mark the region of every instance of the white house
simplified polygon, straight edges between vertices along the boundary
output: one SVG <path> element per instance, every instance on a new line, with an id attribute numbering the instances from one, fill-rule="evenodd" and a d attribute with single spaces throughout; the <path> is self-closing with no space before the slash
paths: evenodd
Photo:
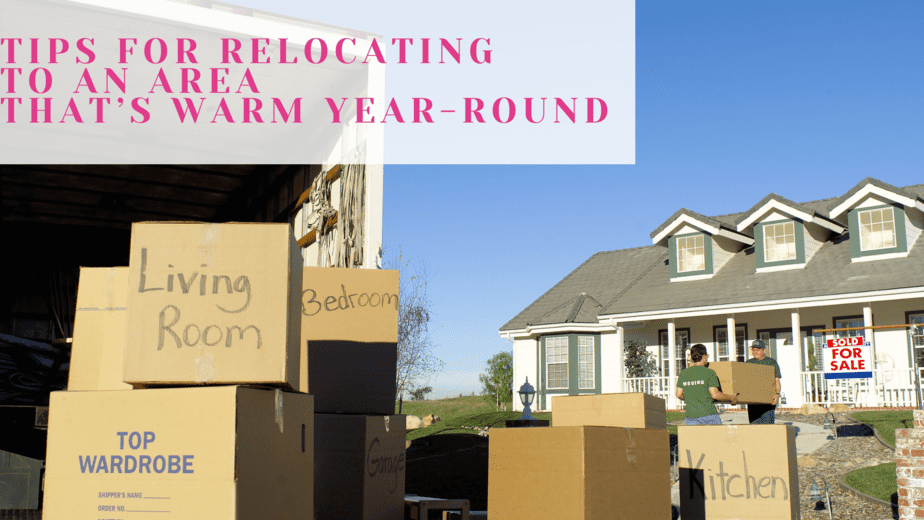
<path id="1" fill-rule="evenodd" d="M 673 390 L 676 376 L 685 365 L 687 348 L 694 343 L 705 344 L 713 361 L 745 361 L 750 341 L 760 338 L 768 342 L 771 357 L 779 360 L 784 408 L 798 407 L 805 403 L 845 402 L 859 406 L 913 406 L 915 402 L 913 365 L 924 366 L 924 337 L 910 335 L 907 328 L 883 328 L 827 333 L 816 332 L 836 328 L 924 324 L 924 184 L 898 188 L 869 177 L 839 197 L 800 204 L 771 193 L 742 213 L 709 217 L 682 208 L 651 233 L 653 245 L 595 254 L 502 327 L 499 334 L 513 342 L 514 388 L 527 378 L 537 389 L 537 408 L 551 410 L 551 395 L 643 391 L 666 398 L 670 408 L 680 407 Z M 827 337 L 864 334 L 871 343 L 876 365 L 872 379 L 824 380 L 814 347 Z M 626 378 L 622 347 L 627 340 L 644 341 L 657 360 L 658 373 L 646 378 Z"/>

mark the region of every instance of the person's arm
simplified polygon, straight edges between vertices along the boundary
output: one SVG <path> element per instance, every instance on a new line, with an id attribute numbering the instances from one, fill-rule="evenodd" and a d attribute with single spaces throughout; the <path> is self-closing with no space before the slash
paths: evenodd
<path id="1" fill-rule="evenodd" d="M 683 400 L 684 400 L 684 395 L 683 388 L 679 387 L 676 388 L 676 392 L 675 394 L 678 399 Z"/>
<path id="2" fill-rule="evenodd" d="M 728 402 L 733 405 L 737 404 L 737 394 L 733 395 L 724 393 L 720 391 L 717 387 L 709 387 L 709 391 L 710 395 L 714 401 L 724 401 Z"/>
<path id="3" fill-rule="evenodd" d="M 780 378 L 776 378 L 775 381 L 775 394 L 772 401 L 772 404 L 775 405 L 777 404 L 780 396 L 781 389 L 781 385 Z"/>

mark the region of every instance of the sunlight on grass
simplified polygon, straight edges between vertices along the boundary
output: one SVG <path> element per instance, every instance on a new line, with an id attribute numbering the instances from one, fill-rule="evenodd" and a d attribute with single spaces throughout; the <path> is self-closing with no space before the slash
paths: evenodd
<path id="1" fill-rule="evenodd" d="M 897 502 L 896 463 L 887 463 L 881 465 L 868 467 L 859 469 L 847 474 L 844 479 L 845 483 L 861 492 L 887 502 Z M 892 495 L 896 495 L 895 499 Z"/>
<path id="2" fill-rule="evenodd" d="M 855 419 L 873 427 L 884 441 L 894 447 L 895 445 L 895 430 L 902 428 L 913 428 L 913 413 L 909 410 L 902 411 L 878 411 L 856 412 L 850 415 Z"/>

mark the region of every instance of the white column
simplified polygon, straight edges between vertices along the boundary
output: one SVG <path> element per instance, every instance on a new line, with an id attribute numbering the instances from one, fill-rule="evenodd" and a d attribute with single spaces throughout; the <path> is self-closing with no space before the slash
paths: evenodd
<path id="1" fill-rule="evenodd" d="M 875 358 L 876 352 L 874 330 L 869 329 L 862 331 L 866 341 L 870 342 L 871 348 L 871 353 L 873 360 L 873 367 L 875 370 Z M 873 319 L 871 305 L 867 304 L 863 309 L 864 326 L 868 327 L 873 326 Z"/>
<path id="2" fill-rule="evenodd" d="M 802 357 L 801 322 L 798 310 L 791 312 L 791 331 L 793 339 L 793 345 L 787 348 L 777 342 L 777 360 L 781 370 L 781 393 L 785 395 L 787 400 L 786 408 L 800 407 L 805 402 L 802 393 Z"/>
<path id="3" fill-rule="evenodd" d="M 620 326 L 616 326 L 616 339 L 615 374 L 615 392 L 620 393 L 624 392 L 625 367 L 624 352 L 624 329 Z"/>
<path id="4" fill-rule="evenodd" d="M 876 352 L 874 331 L 871 329 L 865 329 L 863 332 L 864 340 L 870 343 L 871 369 L 873 372 L 873 377 L 868 379 L 869 385 L 867 395 L 867 406 L 880 406 L 878 395 L 878 379 L 875 371 L 876 367 Z M 871 304 L 867 303 L 863 309 L 864 326 L 874 326 L 872 313 Z"/>
<path id="5" fill-rule="evenodd" d="M 736 326 L 734 317 L 727 317 L 727 331 L 729 358 L 731 360 L 736 360 Z M 715 349 L 714 358 L 716 361 L 718 358 L 717 345 L 714 345 L 714 351 Z"/>
<path id="6" fill-rule="evenodd" d="M 669 378 L 669 385 L 673 385 L 678 374 L 676 372 L 676 329 L 674 321 L 669 321 L 667 331 L 668 339 L 669 361 L 669 368 L 668 372 Z M 668 399 L 669 407 L 673 408 L 677 408 L 678 403 L 673 388 L 669 388 Z"/>

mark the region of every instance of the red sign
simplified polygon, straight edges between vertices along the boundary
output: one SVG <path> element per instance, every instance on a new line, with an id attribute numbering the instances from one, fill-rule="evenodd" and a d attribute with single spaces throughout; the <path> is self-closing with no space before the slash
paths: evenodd
<path id="1" fill-rule="evenodd" d="M 823 356 L 825 379 L 848 378 L 863 378 L 872 376 L 871 353 L 871 348 L 862 335 L 853 337 L 837 338 L 828 340 Z"/>

